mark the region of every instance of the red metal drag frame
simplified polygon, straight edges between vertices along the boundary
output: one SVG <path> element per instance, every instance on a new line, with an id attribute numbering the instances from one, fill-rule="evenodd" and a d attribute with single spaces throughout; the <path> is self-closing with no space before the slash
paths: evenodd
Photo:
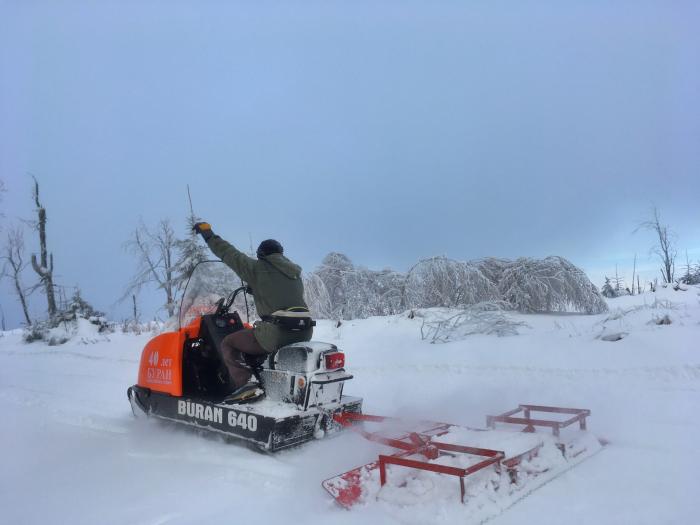
<path id="1" fill-rule="evenodd" d="M 535 432 L 535 427 L 551 427 L 554 437 L 560 437 L 560 430 L 578 422 L 581 430 L 587 430 L 586 419 L 591 414 L 590 410 L 586 409 L 567 408 L 535 405 L 521 404 L 515 409 L 509 411 L 497 416 L 486 416 L 486 424 L 488 428 L 495 429 L 496 422 L 511 424 L 526 425 L 522 432 Z M 572 414 L 572 417 L 563 421 L 540 419 L 531 419 L 531 412 L 539 412 L 563 414 Z M 523 411 L 523 417 L 513 417 L 513 416 Z"/>
<path id="2" fill-rule="evenodd" d="M 512 484 L 518 482 L 520 464 L 537 456 L 544 443 L 540 443 L 529 450 L 509 458 L 501 451 L 439 442 L 433 439 L 447 434 L 455 425 L 430 421 L 412 422 L 413 428 L 422 428 L 422 430 L 410 431 L 401 430 L 392 434 L 392 428 L 370 433 L 354 423 L 360 422 L 381 423 L 407 423 L 401 419 L 367 414 L 343 412 L 335 414 L 332 419 L 341 426 L 358 433 L 368 439 L 400 450 L 392 455 L 380 455 L 376 461 L 358 467 L 324 481 L 322 485 L 340 505 L 348 509 L 362 498 L 363 486 L 369 472 L 379 469 L 380 485 L 385 486 L 387 479 L 387 465 L 395 465 L 459 477 L 462 504 L 465 499 L 465 477 L 492 466 L 498 474 L 505 468 Z M 591 410 L 522 404 L 517 408 L 496 416 L 487 416 L 487 427 L 494 430 L 496 423 L 526 425 L 522 432 L 535 432 L 535 427 L 549 427 L 559 441 L 561 430 L 577 422 L 581 430 L 586 430 L 586 420 Z M 454 455 L 453 453 L 467 454 L 485 458 L 466 468 L 438 464 L 429 462 L 445 455 Z M 531 412 L 541 412 L 555 414 L 569 414 L 573 416 L 563 421 L 545 419 L 532 419 Z M 566 455 L 566 444 L 559 442 L 556 446 Z M 426 460 L 415 459 L 416 455 L 422 455 Z M 514 417 L 522 411 L 522 417 Z"/>

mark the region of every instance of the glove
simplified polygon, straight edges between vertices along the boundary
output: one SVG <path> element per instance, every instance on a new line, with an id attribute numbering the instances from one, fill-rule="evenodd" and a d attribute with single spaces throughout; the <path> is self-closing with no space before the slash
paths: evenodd
<path id="1" fill-rule="evenodd" d="M 192 229 L 197 233 L 201 235 L 206 242 L 215 235 L 214 234 L 209 223 L 205 222 L 199 222 L 195 223 Z"/>

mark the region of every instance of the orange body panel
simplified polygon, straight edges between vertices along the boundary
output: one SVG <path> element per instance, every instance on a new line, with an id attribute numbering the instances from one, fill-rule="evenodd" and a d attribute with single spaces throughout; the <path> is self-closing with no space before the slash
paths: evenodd
<path id="1" fill-rule="evenodd" d="M 142 353 L 139 372 L 138 385 L 156 391 L 170 394 L 177 397 L 182 396 L 182 364 L 184 343 L 187 338 L 196 336 L 199 332 L 201 318 L 198 318 L 189 325 L 176 332 L 165 332 L 150 340 L 146 345 Z"/>

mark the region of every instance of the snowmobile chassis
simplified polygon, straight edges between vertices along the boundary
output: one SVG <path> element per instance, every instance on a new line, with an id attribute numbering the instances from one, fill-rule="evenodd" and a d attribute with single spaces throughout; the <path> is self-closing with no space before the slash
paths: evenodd
<path id="1" fill-rule="evenodd" d="M 317 437 L 335 432 L 342 428 L 333 418 L 334 411 L 346 414 L 362 410 L 362 399 L 343 395 L 337 404 L 321 408 L 313 407 L 303 411 L 273 415 L 266 414 L 264 403 L 242 404 L 224 404 L 198 398 L 176 397 L 135 385 L 128 389 L 127 394 L 135 414 L 139 413 L 203 429 L 246 441 L 265 451 L 274 452 L 310 441 Z"/>
<path id="2" fill-rule="evenodd" d="M 460 487 L 460 501 L 464 504 L 466 495 L 465 478 L 491 467 L 499 474 L 505 469 L 512 484 L 518 484 L 521 464 L 536 457 L 543 446 L 543 441 L 515 454 L 507 455 L 504 451 L 472 446 L 435 441 L 457 427 L 451 424 L 427 421 L 419 422 L 421 429 L 393 435 L 381 431 L 369 432 L 356 423 L 399 423 L 400 419 L 359 413 L 339 413 L 333 417 L 337 423 L 358 433 L 364 438 L 400 450 L 392 455 L 380 454 L 377 460 L 323 481 L 322 486 L 340 505 L 348 509 L 365 497 L 365 484 L 371 476 L 371 472 L 379 469 L 379 483 L 382 488 L 387 482 L 387 466 L 392 465 L 459 477 Z M 586 431 L 586 420 L 591 410 L 537 405 L 520 405 L 516 408 L 499 415 L 485 417 L 487 429 L 468 429 L 486 434 L 495 431 L 496 423 L 524 426 L 519 432 L 534 433 L 537 427 L 551 428 L 562 456 L 567 460 L 579 457 L 587 452 L 594 453 L 598 449 L 589 451 L 585 443 L 574 438 L 566 442 L 560 439 L 562 430 L 578 422 L 580 431 Z M 477 457 L 477 462 L 465 468 L 432 462 L 444 456 L 453 456 L 457 454 L 471 455 Z M 531 416 L 533 412 L 572 415 L 565 420 L 539 418 L 534 420 Z M 523 417 L 513 417 L 522 411 Z"/>

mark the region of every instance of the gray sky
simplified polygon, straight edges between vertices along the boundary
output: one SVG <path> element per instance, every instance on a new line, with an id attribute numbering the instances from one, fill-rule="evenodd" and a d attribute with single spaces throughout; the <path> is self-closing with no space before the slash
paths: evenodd
<path id="1" fill-rule="evenodd" d="M 134 266 L 120 246 L 141 217 L 148 225 L 168 216 L 182 232 L 187 211 L 185 184 L 191 184 L 196 212 L 226 238 L 245 247 L 271 236 L 283 241 L 288 255 L 310 271 L 328 251 L 344 251 L 358 264 L 404 270 L 421 257 L 439 254 L 462 258 L 563 255 L 588 271 L 596 282 L 617 263 L 626 267 L 636 251 L 650 278 L 659 274 L 648 252 L 652 237 L 632 231 L 654 202 L 678 234 L 678 246 L 700 260 L 700 40 L 698 3 L 669 1 L 353 2 L 41 2 L 0 0 L 0 175 L 9 189 L 2 202 L 3 225 L 32 214 L 29 172 L 38 176 L 49 215 L 49 239 L 60 284 L 80 284 L 87 299 L 116 316 L 125 316 L 129 307 L 112 308 Z M 20 317 L 6 283 L 0 301 L 12 326 Z M 145 312 L 157 301 L 143 294 Z M 42 308 L 45 300 L 36 294 L 31 303 Z"/>

